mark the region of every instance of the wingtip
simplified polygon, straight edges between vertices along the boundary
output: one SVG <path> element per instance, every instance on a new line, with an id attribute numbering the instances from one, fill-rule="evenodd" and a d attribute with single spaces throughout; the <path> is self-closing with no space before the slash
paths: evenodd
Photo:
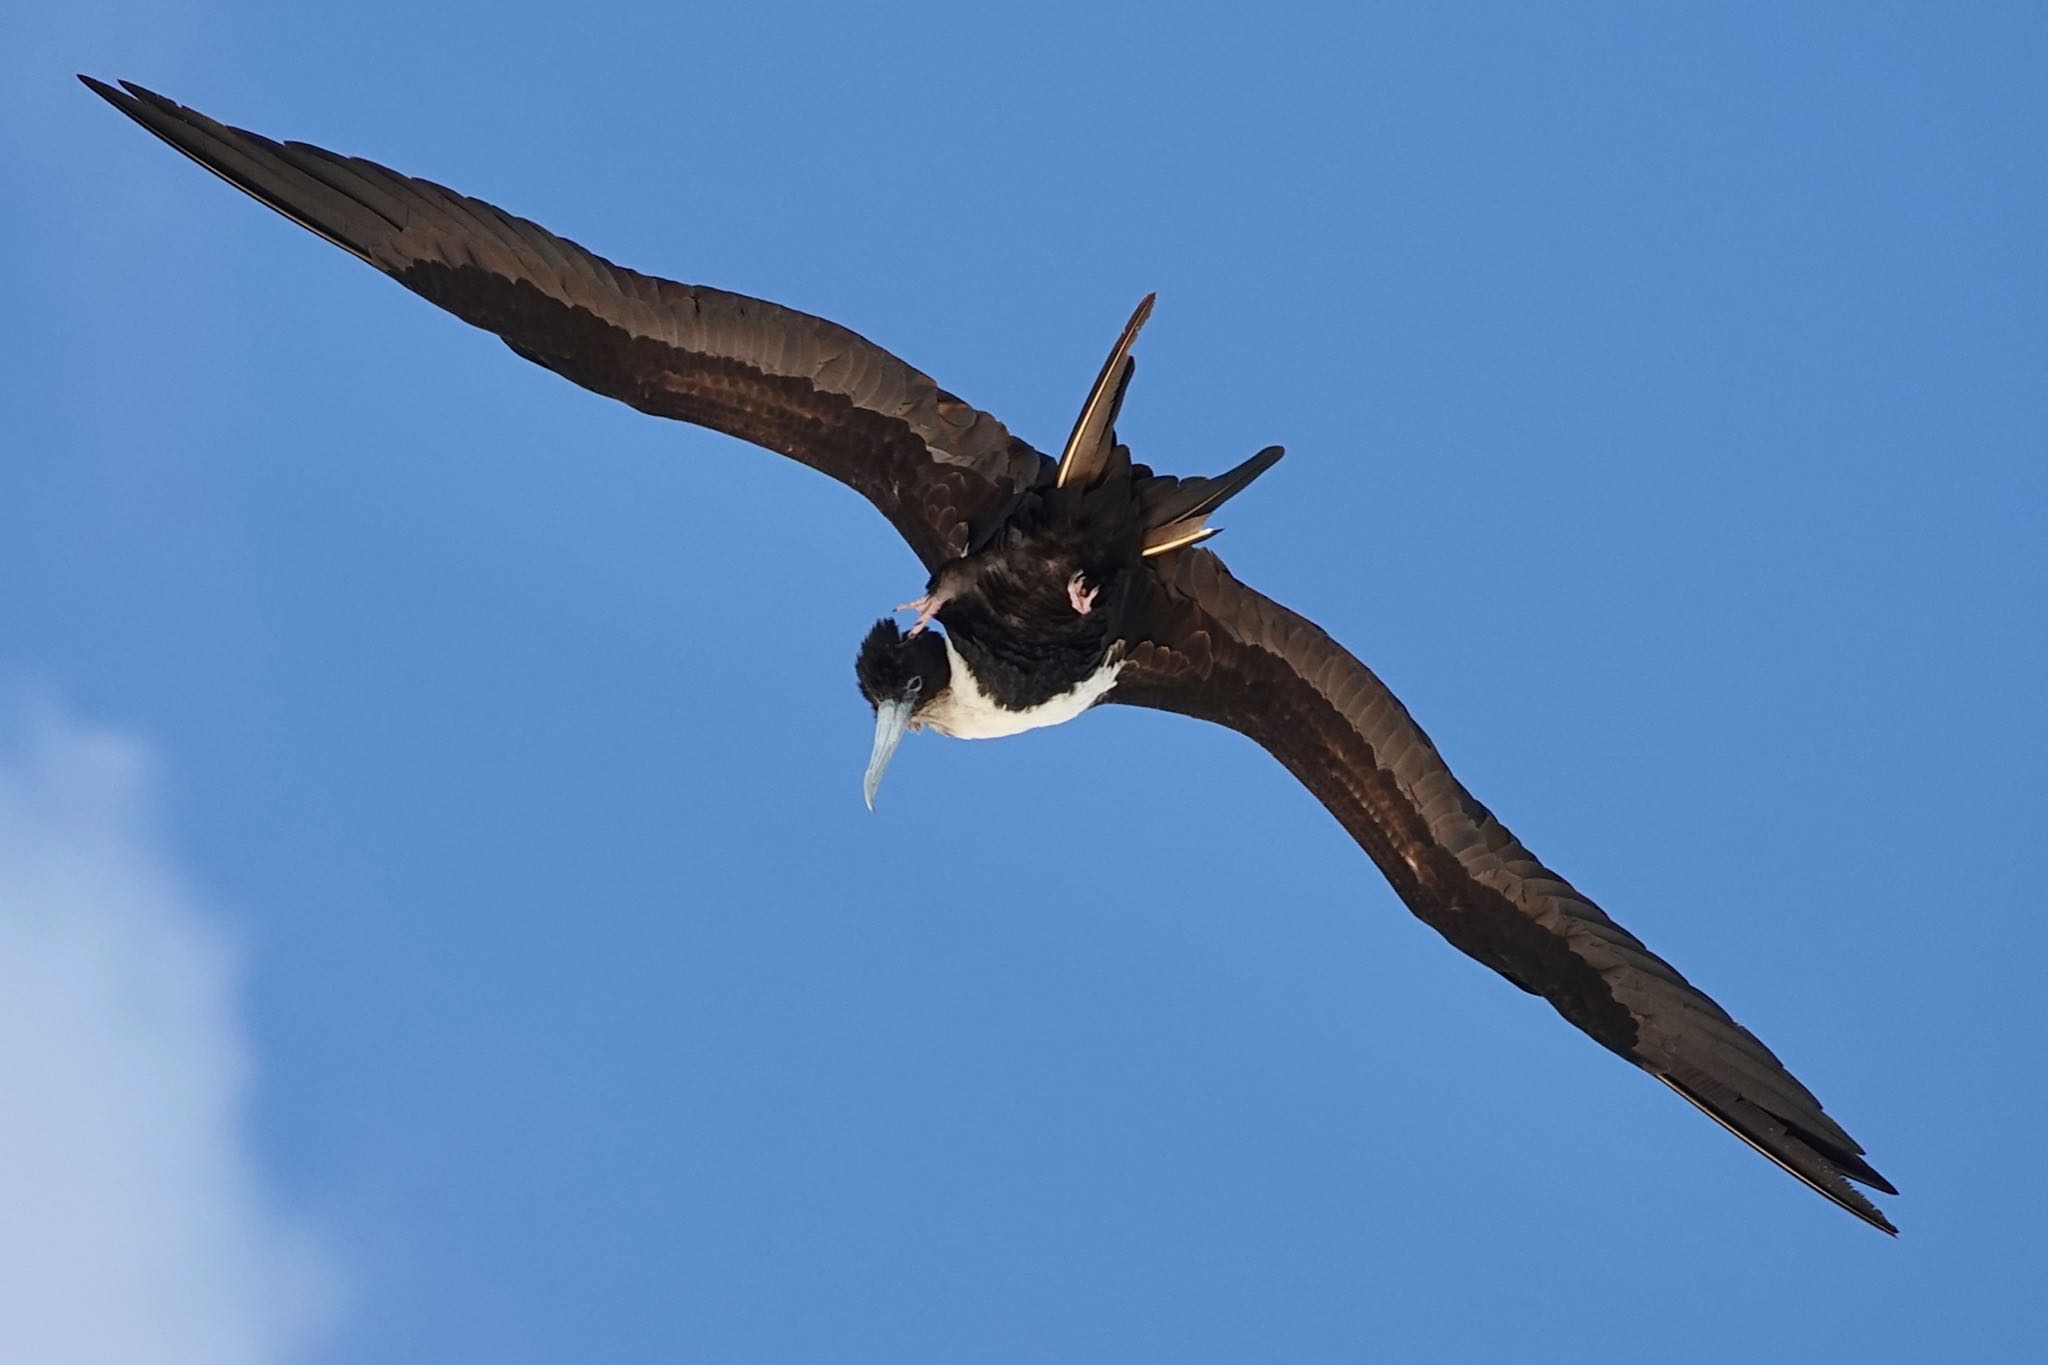
<path id="1" fill-rule="evenodd" d="M 110 83 L 84 73 L 76 73 L 79 80 L 87 88 L 118 109 L 133 116 L 138 106 L 177 108 L 173 102 L 141 85 L 123 79 Z"/>
<path id="2" fill-rule="evenodd" d="M 1900 1231 L 1883 1212 L 1878 1210 L 1873 1206 L 1867 1209 L 1859 1208 L 1835 1201 L 1842 1207 L 1867 1225 L 1895 1239 L 1900 1236 Z"/>
<path id="3" fill-rule="evenodd" d="M 1750 1130 L 1735 1114 L 1724 1111 L 1705 1095 L 1667 1073 L 1651 1071 L 1655 1077 L 1720 1126 L 1801 1183 L 1862 1222 L 1895 1238 L 1900 1234 L 1897 1228 L 1862 1192 L 1850 1184 L 1847 1173 L 1795 1135 L 1789 1144 L 1776 1144 L 1766 1140 L 1769 1134 Z M 1887 1182 L 1882 1182 L 1887 1193 L 1896 1193 Z M 1780 1137 L 1788 1135 L 1780 1128 Z"/>

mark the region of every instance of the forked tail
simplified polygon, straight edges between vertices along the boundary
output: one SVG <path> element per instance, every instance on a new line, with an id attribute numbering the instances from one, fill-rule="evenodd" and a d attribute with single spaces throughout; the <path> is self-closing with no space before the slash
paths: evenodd
<path id="1" fill-rule="evenodd" d="M 1155 306 L 1156 294 L 1148 294 L 1137 306 L 1104 363 L 1082 407 L 1056 468 L 1054 486 L 1087 488 L 1130 469 L 1128 450 L 1116 443 L 1114 424 L 1135 369 L 1132 346 Z M 1181 478 L 1153 475 L 1140 466 L 1143 536 L 1142 555 L 1151 556 L 1199 543 L 1221 530 L 1208 525 L 1207 517 L 1274 464 L 1284 454 L 1281 447 L 1271 445 L 1219 478 Z"/>

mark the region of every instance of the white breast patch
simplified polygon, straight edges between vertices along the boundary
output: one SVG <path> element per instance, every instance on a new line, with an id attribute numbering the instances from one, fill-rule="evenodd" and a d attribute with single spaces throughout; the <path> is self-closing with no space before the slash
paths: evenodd
<path id="1" fill-rule="evenodd" d="M 1106 664 L 1068 691 L 1028 709 L 1014 710 L 997 705 L 983 690 L 963 657 L 947 638 L 945 646 L 951 672 L 948 687 L 916 717 L 917 723 L 956 738 L 976 739 L 1004 737 L 1071 720 L 1089 708 L 1113 687 L 1124 660 L 1120 658 Z"/>

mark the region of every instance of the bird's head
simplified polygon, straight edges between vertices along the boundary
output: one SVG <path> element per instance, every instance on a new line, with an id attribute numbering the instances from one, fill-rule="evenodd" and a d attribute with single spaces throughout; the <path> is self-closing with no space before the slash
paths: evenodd
<path id="1" fill-rule="evenodd" d="M 871 811 L 883 772 L 905 732 L 917 724 L 919 714 L 944 691 L 950 680 L 950 665 L 942 637 L 931 631 L 906 636 L 892 619 L 880 619 L 862 641 L 856 660 L 856 675 L 861 693 L 876 711 L 875 739 L 863 785 L 865 799 Z"/>

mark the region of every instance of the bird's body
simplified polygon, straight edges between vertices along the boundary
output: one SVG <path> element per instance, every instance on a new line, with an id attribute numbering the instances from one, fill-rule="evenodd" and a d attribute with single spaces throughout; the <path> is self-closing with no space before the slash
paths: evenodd
<path id="1" fill-rule="evenodd" d="M 1144 514 L 1136 493 L 1142 474 L 1125 462 L 1092 486 L 1042 484 L 1022 494 L 984 541 L 968 555 L 941 566 L 927 586 L 953 662 L 953 685 L 916 714 L 912 724 L 959 738 L 1001 737 L 1075 718 L 1104 696 L 1114 682 L 1142 600 Z"/>
<path id="2" fill-rule="evenodd" d="M 1227 725 L 1264 746 L 1332 812 L 1415 915 L 1459 949 L 1550 1004 L 1572 1025 L 1674 1090 L 1817 1192 L 1880 1230 L 1894 1229 L 1851 1181 L 1895 1194 L 1846 1133 L 1763 1043 L 1522 845 L 1452 774 L 1433 744 L 1378 678 L 1314 624 L 1238 581 L 1200 542 L 1215 533 L 1207 518 L 1280 458 L 1272 447 L 1217 478 L 1174 478 L 1133 463 L 1112 428 L 1131 373 L 1130 349 L 1151 305 L 1141 305 L 1100 371 L 1062 455 L 1054 461 L 885 350 L 839 325 L 761 300 L 635 273 L 490 205 L 369 162 L 228 127 L 137 87 L 116 88 L 86 83 L 135 121 L 202 165 L 446 310 L 501 337 L 517 354 L 651 414 L 707 425 L 799 460 L 861 492 L 900 532 L 929 575 L 910 631 L 885 618 L 866 635 L 856 660 L 857 682 L 877 716 L 868 797 L 902 734 L 924 728 L 963 738 L 993 738 L 1070 720 L 1105 701 L 1167 710 Z"/>
<path id="3" fill-rule="evenodd" d="M 928 593 L 943 598 L 935 616 L 961 658 L 972 670 L 980 693 L 1001 710 L 1024 713 L 1047 704 L 1102 674 L 1129 633 L 1142 568 L 1139 510 L 1127 475 L 1090 489 L 1045 487 L 1027 493 L 981 549 L 944 566 L 934 575 Z M 1072 584 L 1093 595 L 1086 612 L 1077 609 Z"/>

